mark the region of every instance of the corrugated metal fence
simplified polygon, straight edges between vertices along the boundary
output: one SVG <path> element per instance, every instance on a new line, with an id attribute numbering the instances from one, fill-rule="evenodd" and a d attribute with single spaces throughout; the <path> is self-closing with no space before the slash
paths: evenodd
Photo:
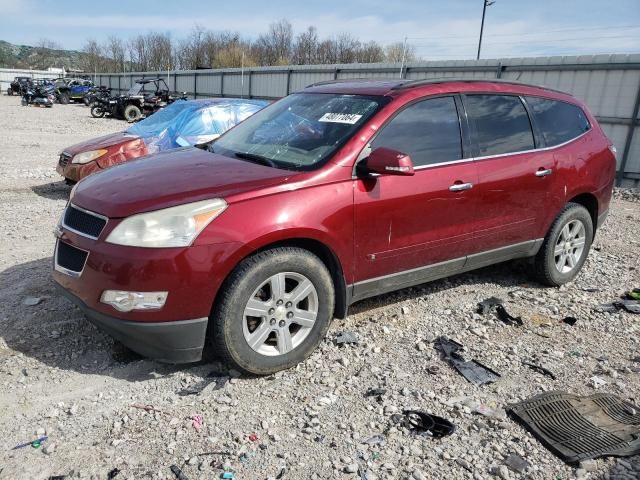
<path id="1" fill-rule="evenodd" d="M 454 61 L 409 63 L 400 74 L 400 66 L 395 64 L 363 64 L 269 67 L 234 69 L 160 72 L 138 72 L 122 74 L 97 74 L 96 82 L 121 91 L 128 89 L 136 78 L 162 76 L 172 91 L 185 92 L 194 98 L 212 96 L 263 98 L 274 99 L 279 98 L 315 82 L 337 79 L 402 77 L 412 79 L 451 77 L 486 79 L 499 78 L 537 84 L 565 91 L 585 101 L 592 110 L 618 149 L 618 184 L 639 186 L 640 182 L 640 140 L 638 110 L 640 99 L 640 55 L 592 55 L 587 56 L 518 58 L 471 61 Z"/>

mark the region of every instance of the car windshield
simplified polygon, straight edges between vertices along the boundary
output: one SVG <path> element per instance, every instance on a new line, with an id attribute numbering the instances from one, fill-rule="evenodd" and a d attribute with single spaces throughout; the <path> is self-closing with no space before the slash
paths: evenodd
<path id="1" fill-rule="evenodd" d="M 312 170 L 317 168 L 354 134 L 364 122 L 370 118 L 382 105 L 384 97 L 353 95 L 306 93 L 291 95 L 257 113 L 225 134 L 209 147 L 210 152 L 276 167 L 297 170 Z"/>

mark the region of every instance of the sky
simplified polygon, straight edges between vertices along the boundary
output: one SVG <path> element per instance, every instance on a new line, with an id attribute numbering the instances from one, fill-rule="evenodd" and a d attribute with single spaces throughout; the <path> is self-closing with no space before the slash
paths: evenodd
<path id="1" fill-rule="evenodd" d="M 197 1 L 108 0 L 103 2 L 83 0 L 0 0 L 0 39 L 19 44 L 35 45 L 42 38 L 50 39 L 68 49 L 81 49 L 88 38 L 103 41 L 111 35 L 127 38 L 150 31 L 169 32 L 176 40 L 186 37 L 195 24 L 216 31 L 237 31 L 249 38 L 256 38 L 259 33 L 266 31 L 270 23 L 285 17 L 291 22 L 295 32 L 303 31 L 310 25 L 316 25 L 320 38 L 333 37 L 345 32 L 363 41 L 375 40 L 384 45 L 405 40 L 413 46 L 418 56 L 428 60 L 461 59 L 475 58 L 482 12 L 483 0 L 342 0 L 303 1 L 273 0 Z M 497 0 L 487 8 L 482 53 L 483 58 L 611 53 L 640 53 L 640 0 Z"/>

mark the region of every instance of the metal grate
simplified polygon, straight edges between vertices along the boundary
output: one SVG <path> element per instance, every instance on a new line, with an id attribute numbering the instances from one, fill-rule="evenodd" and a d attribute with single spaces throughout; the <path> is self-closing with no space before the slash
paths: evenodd
<path id="1" fill-rule="evenodd" d="M 72 272 L 81 273 L 84 267 L 88 254 L 88 252 L 78 249 L 63 242 L 59 242 L 57 248 L 57 254 L 56 263 L 61 267 Z"/>
<path id="2" fill-rule="evenodd" d="M 74 231 L 82 235 L 95 239 L 97 239 L 105 226 L 107 222 L 106 218 L 91 213 L 77 208 L 70 204 L 65 211 L 64 220 L 64 227 Z"/>
<path id="3" fill-rule="evenodd" d="M 586 459 L 609 455 L 633 455 L 640 452 L 640 415 L 638 408 L 626 403 L 616 396 L 607 394 L 597 394 L 590 397 L 581 397 L 561 392 L 549 392 L 510 406 L 508 410 L 532 432 L 545 445 L 565 461 L 571 463 Z"/>
<path id="4" fill-rule="evenodd" d="M 66 167 L 72 157 L 73 156 L 65 152 L 63 152 L 60 154 L 59 161 L 59 165 L 62 167 Z"/>

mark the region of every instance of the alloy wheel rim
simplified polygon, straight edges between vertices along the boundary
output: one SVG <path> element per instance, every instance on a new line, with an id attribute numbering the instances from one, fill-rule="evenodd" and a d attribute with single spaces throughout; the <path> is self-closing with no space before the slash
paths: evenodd
<path id="1" fill-rule="evenodd" d="M 284 355 L 292 351 L 304 342 L 314 327 L 318 314 L 318 293 L 312 282 L 305 276 L 295 272 L 280 272 L 268 278 L 253 292 L 246 304 L 243 314 L 243 332 L 245 340 L 251 349 L 264 356 L 275 356 Z"/>
<path id="2" fill-rule="evenodd" d="M 579 220 L 572 220 L 563 227 L 557 240 L 554 250 L 554 261 L 557 269 L 561 274 L 566 274 L 574 270 L 578 264 L 583 254 L 586 241 L 586 232 L 584 224 Z"/>

